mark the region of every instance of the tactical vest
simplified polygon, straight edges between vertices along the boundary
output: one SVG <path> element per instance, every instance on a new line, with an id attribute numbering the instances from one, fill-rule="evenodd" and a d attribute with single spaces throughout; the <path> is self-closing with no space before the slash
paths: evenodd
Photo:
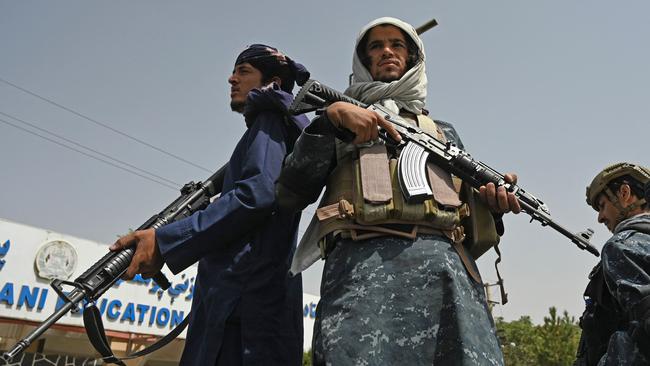
<path id="1" fill-rule="evenodd" d="M 318 235 L 319 240 L 333 233 L 360 240 L 387 234 L 413 238 L 419 233 L 442 233 L 458 243 L 463 240 L 463 233 L 459 225 L 462 219 L 469 216 L 468 206 L 459 199 L 460 184 L 455 184 L 450 174 L 431 163 L 427 163 L 427 172 L 431 188 L 434 193 L 433 198 L 427 199 L 420 203 L 407 203 L 398 184 L 397 158 L 389 156 L 385 145 L 379 144 L 360 146 L 344 143 L 337 140 L 337 165 L 328 179 L 326 191 L 316 214 L 320 223 Z M 444 135 L 431 119 L 419 114 L 418 121 L 419 127 L 440 139 L 444 139 Z"/>
<path id="2" fill-rule="evenodd" d="M 590 280 L 584 293 L 586 304 L 585 310 L 579 321 L 582 332 L 580 341 L 576 357 L 577 357 L 576 365 L 587 366 L 597 365 L 601 357 L 606 353 L 609 340 L 611 336 L 615 331 L 624 329 L 627 323 L 627 319 L 622 316 L 623 312 L 616 303 L 606 286 L 601 264 L 593 268 L 589 276 Z"/>
<path id="3" fill-rule="evenodd" d="M 317 241 L 321 251 L 321 259 L 326 257 L 331 239 L 336 236 L 360 240 L 387 235 L 391 235 L 414 239 L 418 233 L 443 235 L 449 238 L 471 277 L 478 283 L 483 282 L 469 257 L 477 258 L 492 247 L 496 247 L 500 240 L 493 217 L 486 205 L 479 200 L 477 191 L 432 163 L 427 163 L 427 173 L 433 197 L 420 203 L 407 203 L 398 184 L 397 160 L 395 156 L 389 156 L 385 145 L 358 146 L 336 141 L 337 166 L 328 178 L 326 191 L 306 236 L 311 240 Z M 417 124 L 424 131 L 442 141 L 446 139 L 441 129 L 427 116 L 417 115 Z M 502 303 L 508 302 L 502 286 Z M 408 115 L 403 117 L 415 123 Z M 500 285 L 502 280 L 497 269 Z"/>

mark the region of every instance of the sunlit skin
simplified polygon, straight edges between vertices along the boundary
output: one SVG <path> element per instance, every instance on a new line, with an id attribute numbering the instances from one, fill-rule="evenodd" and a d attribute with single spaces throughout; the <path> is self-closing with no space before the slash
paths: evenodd
<path id="1" fill-rule="evenodd" d="M 505 213 L 512 212 L 516 214 L 522 211 L 519 202 L 514 194 L 515 193 L 507 192 L 503 186 L 496 187 L 494 183 L 489 183 L 479 188 L 479 195 L 484 202 L 486 202 L 489 207 L 491 212 L 496 213 Z M 517 182 L 517 175 L 513 173 L 504 174 L 504 179 L 507 183 L 516 184 Z"/>
<path id="2" fill-rule="evenodd" d="M 262 87 L 262 80 L 263 76 L 261 72 L 248 63 L 243 63 L 235 66 L 233 70 L 232 75 L 228 78 L 228 82 L 231 86 L 230 93 L 231 102 L 230 103 L 231 109 L 236 112 L 243 113 L 245 104 L 248 94 L 252 89 Z"/>
<path id="3" fill-rule="evenodd" d="M 369 31 L 368 40 L 365 51 L 370 60 L 369 67 L 369 71 L 374 80 L 378 81 L 389 82 L 401 78 L 406 71 L 406 64 L 408 56 L 407 44 L 403 34 L 398 27 L 390 25 L 380 25 L 373 28 Z"/>
<path id="4" fill-rule="evenodd" d="M 618 223 L 618 219 L 620 212 L 613 204 L 605 195 L 601 195 L 598 200 L 597 204 L 598 210 L 598 222 L 604 224 L 611 233 L 614 229 Z"/>
<path id="5" fill-rule="evenodd" d="M 634 216 L 647 210 L 640 208 L 633 209 L 626 213 L 625 217 L 621 218 L 620 215 L 620 211 L 609 199 L 605 194 L 601 194 L 597 199 L 598 215 L 598 222 L 604 224 L 610 232 L 613 232 L 617 225 L 624 219 Z M 626 184 L 622 184 L 616 193 L 616 196 L 621 207 L 625 208 L 635 203 L 638 199 L 632 192 L 630 186 Z"/>
<path id="6" fill-rule="evenodd" d="M 136 250 L 129 266 L 121 279 L 131 280 L 136 274 L 140 273 L 144 279 L 150 278 L 160 271 L 164 262 L 156 242 L 155 229 L 146 229 L 137 231 L 122 237 L 108 248 L 112 251 L 118 251 L 126 248 L 135 246 Z"/>

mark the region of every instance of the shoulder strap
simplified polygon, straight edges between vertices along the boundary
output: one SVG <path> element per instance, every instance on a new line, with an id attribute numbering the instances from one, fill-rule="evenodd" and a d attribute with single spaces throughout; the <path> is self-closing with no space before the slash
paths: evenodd
<path id="1" fill-rule="evenodd" d="M 636 222 L 638 223 L 626 224 L 616 231 L 618 232 L 632 230 L 640 232 L 645 234 L 650 235 L 650 224 L 646 223 L 640 223 Z"/>
<path id="2" fill-rule="evenodd" d="M 171 331 L 162 338 L 145 348 L 139 351 L 121 358 L 116 357 L 110 348 L 109 343 L 106 337 L 102 319 L 99 311 L 93 302 L 84 308 L 83 315 L 84 325 L 86 329 L 88 338 L 93 346 L 102 356 L 101 360 L 107 364 L 116 364 L 122 366 L 126 366 L 123 360 L 131 359 L 143 356 L 159 349 L 166 345 L 178 336 L 188 325 L 191 312 Z"/>
<path id="3" fill-rule="evenodd" d="M 417 119 L 418 127 L 427 133 L 435 137 L 439 140 L 443 142 L 447 142 L 445 135 L 435 122 L 435 121 L 425 115 L 419 114 L 421 115 L 417 115 Z"/>
<path id="4" fill-rule="evenodd" d="M 439 204 L 452 207 L 459 207 L 462 203 L 459 198 L 460 185 L 455 183 L 452 176 L 436 165 L 429 163 L 427 166 L 427 173 L 434 198 Z M 432 136 L 443 142 L 448 142 L 442 131 L 432 119 L 424 115 L 417 115 L 417 122 L 420 129 Z"/>

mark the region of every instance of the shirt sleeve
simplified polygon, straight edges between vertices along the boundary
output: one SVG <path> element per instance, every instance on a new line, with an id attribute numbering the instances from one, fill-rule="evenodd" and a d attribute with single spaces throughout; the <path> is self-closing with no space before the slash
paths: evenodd
<path id="1" fill-rule="evenodd" d="M 286 132 L 284 125 L 273 113 L 263 113 L 258 116 L 257 120 L 243 137 L 246 147 L 243 153 L 231 158 L 231 167 L 233 159 L 241 160 L 236 164 L 242 167 L 240 178 L 234 182 L 234 189 L 223 194 L 205 209 L 194 213 L 189 217 L 172 223 L 156 230 L 156 241 L 165 262 L 173 273 L 178 273 L 206 255 L 250 234 L 252 228 L 261 223 L 272 214 L 275 208 L 275 183 L 279 176 L 286 150 L 285 140 Z"/>
<path id="2" fill-rule="evenodd" d="M 323 124 L 328 125 L 328 121 L 323 122 L 322 118 L 318 117 L 303 131 L 295 143 L 293 151 L 286 158 L 276 189 L 279 205 L 284 208 L 294 210 L 300 210 L 316 200 L 325 184 L 328 176 L 335 165 L 335 139 L 333 133 L 324 132 Z"/>

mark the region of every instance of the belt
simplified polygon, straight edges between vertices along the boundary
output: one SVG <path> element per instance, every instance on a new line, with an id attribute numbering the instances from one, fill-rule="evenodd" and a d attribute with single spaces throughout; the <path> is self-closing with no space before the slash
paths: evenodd
<path id="1" fill-rule="evenodd" d="M 337 241 L 341 239 L 351 239 L 354 241 L 359 241 L 378 237 L 392 235 L 412 239 L 417 238 L 418 234 L 436 235 L 450 239 L 452 246 L 459 256 L 466 270 L 473 280 L 482 285 L 482 280 L 479 274 L 474 267 L 462 242 L 465 237 L 463 227 L 459 226 L 455 230 L 448 232 L 420 225 L 396 224 L 386 225 L 366 227 L 361 225 L 354 225 L 350 229 L 340 230 L 328 235 L 318 242 L 322 258 L 326 259 L 328 254 L 332 251 Z"/>

